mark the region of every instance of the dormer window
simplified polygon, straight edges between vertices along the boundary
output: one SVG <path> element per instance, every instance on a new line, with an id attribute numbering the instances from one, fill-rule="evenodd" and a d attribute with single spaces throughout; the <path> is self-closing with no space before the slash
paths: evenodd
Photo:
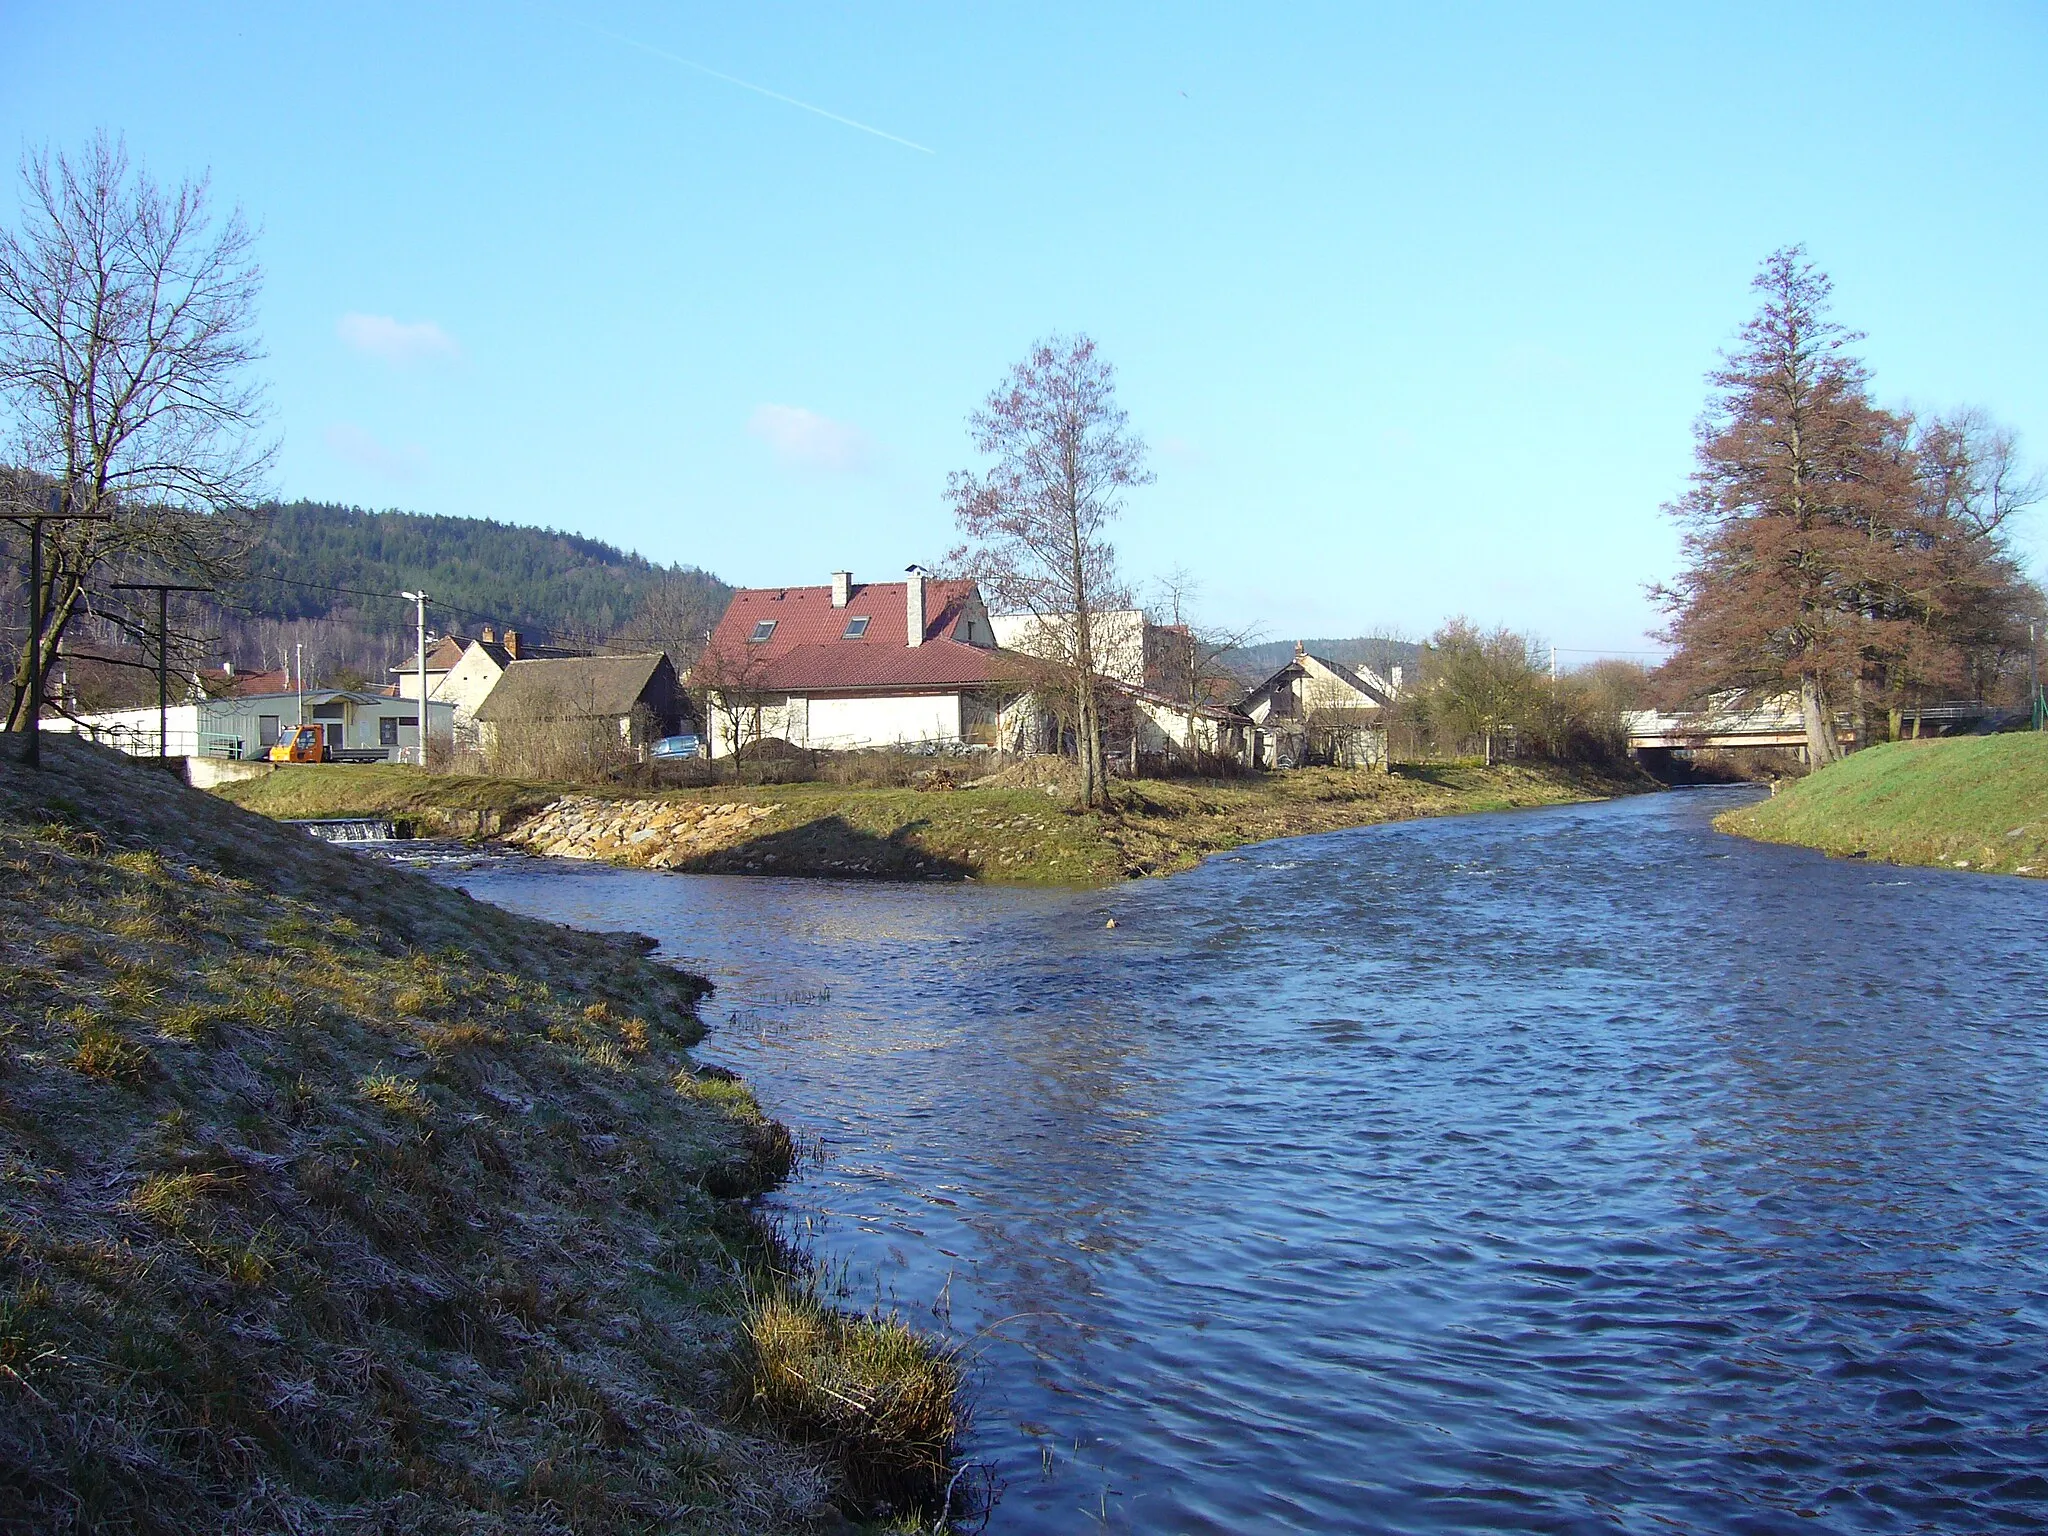
<path id="1" fill-rule="evenodd" d="M 770 619 L 758 620 L 749 638 L 751 643 L 761 643 L 770 639 L 775 630 L 777 621 Z"/>
<path id="2" fill-rule="evenodd" d="M 843 634 L 842 639 L 852 640 L 862 638 L 871 620 L 866 616 L 857 616 L 849 619 Z"/>

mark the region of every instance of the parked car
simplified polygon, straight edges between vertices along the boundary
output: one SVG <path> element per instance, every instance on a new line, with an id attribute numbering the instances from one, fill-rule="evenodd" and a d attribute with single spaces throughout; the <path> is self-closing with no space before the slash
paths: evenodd
<path id="1" fill-rule="evenodd" d="M 656 759 L 687 759 L 701 756 L 701 739 L 693 734 L 680 734 L 662 738 L 654 743 L 651 749 L 651 756 Z"/>

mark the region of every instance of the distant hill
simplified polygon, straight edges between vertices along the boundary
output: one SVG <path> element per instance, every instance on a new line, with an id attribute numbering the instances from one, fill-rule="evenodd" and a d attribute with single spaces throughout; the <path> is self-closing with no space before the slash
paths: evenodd
<path id="1" fill-rule="evenodd" d="M 1309 652 L 1344 665 L 1365 665 L 1385 676 L 1391 666 L 1400 665 L 1412 676 L 1423 650 L 1419 643 L 1376 637 L 1306 639 L 1301 642 Z M 1262 679 L 1281 669 L 1294 654 L 1295 640 L 1286 640 L 1245 647 L 1229 653 L 1222 660 L 1235 672 Z"/>
<path id="2" fill-rule="evenodd" d="M 388 622 L 408 604 L 359 596 L 426 589 L 439 626 L 451 618 L 471 630 L 486 621 L 525 629 L 537 639 L 608 638 L 631 623 L 650 591 L 680 588 L 719 613 L 732 589 L 694 566 L 665 567 L 591 538 L 488 520 L 435 516 L 300 501 L 267 507 L 269 531 L 250 562 L 250 576 L 230 598 L 248 617 L 284 622 L 342 617 Z"/>

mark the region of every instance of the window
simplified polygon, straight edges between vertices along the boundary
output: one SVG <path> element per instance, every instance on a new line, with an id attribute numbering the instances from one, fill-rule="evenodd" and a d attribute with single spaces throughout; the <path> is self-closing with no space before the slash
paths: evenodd
<path id="1" fill-rule="evenodd" d="M 398 745 L 399 739 L 399 718 L 395 716 L 380 716 L 379 721 L 379 746 L 390 747 Z"/>
<path id="2" fill-rule="evenodd" d="M 750 638 L 750 643 L 759 643 L 767 641 L 772 635 L 775 629 L 777 621 L 770 619 L 757 621 Z"/>
<path id="3" fill-rule="evenodd" d="M 865 616 L 857 616 L 849 619 L 842 638 L 851 640 L 862 638 L 870 622 L 869 618 Z"/>
<path id="4" fill-rule="evenodd" d="M 280 725 L 281 717 L 276 715 L 260 715 L 259 720 L 259 743 L 265 749 L 277 745 L 280 737 Z"/>

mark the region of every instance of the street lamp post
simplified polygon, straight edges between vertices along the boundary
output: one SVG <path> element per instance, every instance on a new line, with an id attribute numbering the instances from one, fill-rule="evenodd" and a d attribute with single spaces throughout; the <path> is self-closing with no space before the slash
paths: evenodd
<path id="1" fill-rule="evenodd" d="M 425 610 L 428 595 L 424 590 L 402 592 L 400 596 L 417 602 L 417 673 L 419 694 L 418 733 L 417 737 L 418 765 L 424 769 L 427 765 L 427 734 L 428 728 Z"/>

